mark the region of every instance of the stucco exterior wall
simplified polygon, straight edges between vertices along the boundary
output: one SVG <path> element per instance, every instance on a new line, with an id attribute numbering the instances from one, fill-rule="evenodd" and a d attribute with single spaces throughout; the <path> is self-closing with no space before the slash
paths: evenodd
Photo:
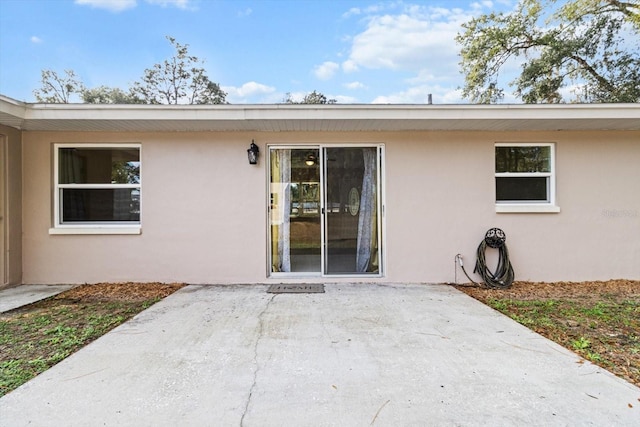
<path id="1" fill-rule="evenodd" d="M 507 243 L 518 280 L 548 281 L 565 280 L 574 281 L 640 277 L 640 167 L 640 135 L 636 132 L 581 132 L 481 133 L 419 134 L 396 146 L 389 144 L 387 151 L 387 210 L 389 277 L 398 275 L 405 280 L 419 280 L 422 276 L 434 281 L 452 281 L 454 276 L 454 255 L 462 253 L 468 272 L 472 271 L 476 257 L 476 249 L 488 228 L 501 227 L 507 235 Z M 494 142 L 556 142 L 556 176 L 557 202 L 561 213 L 496 213 L 494 206 Z M 466 280 L 458 270 L 458 278 Z"/>
<path id="2" fill-rule="evenodd" d="M 4 164 L 2 169 L 5 175 L 0 179 L 5 188 L 3 192 L 5 213 L 1 224 L 5 227 L 3 244 L 5 265 L 4 277 L 0 279 L 0 287 L 15 285 L 22 283 L 22 181 L 21 132 L 13 128 L 0 125 L 0 134 L 5 142 L 4 152 L 0 155 L 0 159 Z"/>
<path id="3" fill-rule="evenodd" d="M 267 170 L 265 160 L 267 144 L 385 143 L 385 207 L 384 230 L 385 276 L 360 280 L 391 282 L 453 282 L 455 254 L 462 253 L 468 270 L 473 270 L 476 248 L 488 228 L 501 227 L 505 232 L 517 280 L 592 280 L 616 278 L 640 279 L 640 132 L 481 132 L 263 133 L 80 133 L 25 132 L 23 138 L 23 283 L 78 283 L 106 281 L 180 281 L 192 283 L 267 283 L 284 281 L 267 278 Z M 52 222 L 53 148 L 53 142 L 142 143 L 142 235 L 49 235 Z M 556 142 L 557 200 L 561 213 L 529 214 L 495 213 L 494 142 Z M 249 166 L 245 151 L 253 138 L 261 148 L 259 165 Z M 305 278 L 304 281 L 355 281 L 351 278 Z"/>

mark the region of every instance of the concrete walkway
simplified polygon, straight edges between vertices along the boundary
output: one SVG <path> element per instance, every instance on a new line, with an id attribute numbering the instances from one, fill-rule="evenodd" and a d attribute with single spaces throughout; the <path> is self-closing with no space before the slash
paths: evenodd
<path id="1" fill-rule="evenodd" d="M 187 286 L 13 392 L 0 399 L 0 426 L 369 426 L 521 426 L 640 425 L 640 389 L 595 366 L 446 285 L 359 285 L 327 284 L 325 294 L 267 294 L 265 286 Z"/>
<path id="2" fill-rule="evenodd" d="M 24 286 L 18 286 L 0 290 L 0 313 L 7 311 L 44 299 L 62 292 L 66 290 L 71 289 L 74 285 L 28 285 Z"/>

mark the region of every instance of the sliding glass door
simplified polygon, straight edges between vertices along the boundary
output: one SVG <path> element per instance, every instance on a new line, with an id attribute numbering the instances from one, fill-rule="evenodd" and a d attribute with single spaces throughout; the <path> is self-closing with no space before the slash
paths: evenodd
<path id="1" fill-rule="evenodd" d="M 319 148 L 301 149 L 278 148 L 280 149 L 270 149 L 270 224 L 271 250 L 271 273 L 308 272 L 321 272 L 321 203 L 319 153 Z"/>
<path id="2" fill-rule="evenodd" d="M 381 232 L 380 199 L 381 146 L 336 147 L 298 146 L 294 147 L 270 147 L 270 274 L 348 275 L 380 275 Z"/>

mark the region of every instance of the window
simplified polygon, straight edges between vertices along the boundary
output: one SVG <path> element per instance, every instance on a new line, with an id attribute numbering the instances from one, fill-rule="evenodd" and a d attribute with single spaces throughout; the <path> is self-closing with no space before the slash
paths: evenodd
<path id="1" fill-rule="evenodd" d="M 82 145 L 56 144 L 54 158 L 55 172 L 54 219 L 55 224 L 50 233 L 140 233 L 140 228 L 141 168 L 139 144 L 86 144 Z"/>
<path id="2" fill-rule="evenodd" d="M 520 144 L 498 143 L 495 147 L 495 184 L 496 208 L 498 212 L 555 212 L 560 211 L 555 205 L 554 147 L 552 143 L 530 144 Z"/>

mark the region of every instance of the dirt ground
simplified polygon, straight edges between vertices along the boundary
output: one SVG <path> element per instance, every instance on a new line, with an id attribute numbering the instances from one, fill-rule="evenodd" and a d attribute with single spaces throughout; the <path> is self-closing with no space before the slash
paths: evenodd
<path id="1" fill-rule="evenodd" d="M 458 287 L 464 292 L 480 300 L 490 297 L 498 297 L 504 299 L 529 300 L 554 299 L 567 298 L 585 301 L 589 300 L 598 301 L 603 294 L 623 298 L 627 297 L 636 298 L 640 297 L 640 281 L 626 280 L 611 280 L 609 281 L 571 282 L 555 282 L 551 283 L 531 282 L 515 282 L 510 288 L 503 290 L 496 290 L 472 287 Z"/>
<path id="2" fill-rule="evenodd" d="M 95 284 L 88 284 L 75 287 L 56 296 L 55 299 L 94 301 L 120 301 L 135 302 L 144 301 L 152 299 L 161 299 L 171 294 L 185 285 L 177 283 L 172 284 L 156 283 L 99 283 Z"/>

